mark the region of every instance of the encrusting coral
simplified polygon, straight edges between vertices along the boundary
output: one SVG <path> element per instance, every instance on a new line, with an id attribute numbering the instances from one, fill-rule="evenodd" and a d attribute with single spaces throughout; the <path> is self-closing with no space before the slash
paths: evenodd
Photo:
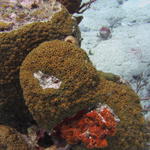
<path id="1" fill-rule="evenodd" d="M 0 125 L 0 150 L 31 150 L 31 149 L 27 144 L 21 134 L 16 131 L 15 129 L 8 127 L 9 126 Z"/>
<path id="2" fill-rule="evenodd" d="M 44 4 L 50 1 L 42 1 L 39 6 L 39 0 L 34 1 L 34 3 L 23 3 L 17 4 L 15 0 L 10 0 L 10 2 L 0 0 L 0 7 L 0 62 L 0 124 L 4 124 L 15 128 L 20 131 L 24 132 L 24 129 L 36 123 L 38 127 L 46 129 L 52 133 L 57 125 L 62 122 L 67 118 L 71 118 L 85 109 L 87 113 L 82 116 L 82 127 L 87 130 L 84 119 L 90 117 L 87 115 L 92 115 L 93 122 L 89 122 L 93 125 L 87 128 L 92 128 L 90 133 L 93 133 L 93 128 L 95 128 L 96 116 L 101 114 L 94 110 L 90 112 L 98 103 L 106 104 L 111 107 L 120 120 L 117 127 L 114 123 L 113 126 L 117 130 L 115 135 L 107 138 L 108 142 L 108 147 L 105 147 L 105 150 L 142 150 L 146 141 L 145 134 L 143 131 L 144 120 L 142 115 L 138 96 L 134 92 L 129 85 L 121 83 L 120 77 L 109 73 L 105 73 L 101 71 L 96 71 L 85 52 L 79 48 L 80 44 L 80 32 L 75 18 L 70 15 L 66 9 L 58 3 L 49 11 L 53 10 L 52 17 L 48 14 L 42 13 L 46 5 Z M 25 138 L 18 132 L 12 128 L 0 125 L 0 148 L 5 149 L 11 147 L 15 148 L 15 150 L 28 150 L 27 142 L 25 142 Z M 80 141 L 70 149 L 75 150 L 88 150 L 88 148 L 102 147 L 106 146 L 106 141 L 102 141 L 98 139 L 96 144 L 92 145 L 82 138 L 75 136 L 70 141 L 70 136 L 68 139 L 68 132 L 65 132 L 64 128 L 65 122 L 62 126 L 62 137 L 69 143 L 75 140 Z M 74 129 L 79 122 L 74 120 L 67 129 L 68 131 L 72 126 Z M 50 145 L 52 149 L 57 149 L 55 142 Z M 31 22 L 27 25 L 28 17 L 31 17 Z M 74 7 L 78 8 L 81 1 L 74 1 L 79 4 Z M 67 144 L 66 146 L 59 149 L 69 149 Z M 99 132 L 103 135 L 105 128 Z M 41 136 L 34 132 L 34 133 L 35 137 Z M 37 144 L 39 141 L 36 139 L 33 143 Z M 16 9 L 15 14 L 11 13 Z M 77 9 L 71 10 L 75 12 Z M 90 134 L 86 131 L 86 135 Z M 20 71 L 20 79 L 19 76 L 19 69 Z M 25 105 L 23 99 L 25 100 L 26 106 Z M 95 133 L 98 138 L 100 137 Z M 28 108 L 31 113 L 28 112 Z M 105 114 L 109 114 L 107 111 Z M 30 140 L 30 137 L 26 139 Z M 99 126 L 101 129 L 101 124 Z"/>
<path id="3" fill-rule="evenodd" d="M 139 98 L 135 92 L 127 85 L 119 83 L 109 80 L 103 79 L 100 77 L 101 78 L 99 86 L 97 91 L 99 94 L 101 103 L 105 103 L 112 108 L 115 114 L 119 117 L 120 121 L 117 126 L 116 133 L 113 137 L 107 137 L 109 145 L 103 149 L 107 150 L 135 150 L 144 150 L 145 148 L 144 144 L 149 141 L 148 140 L 144 131 L 144 118 L 141 112 L 141 108 Z M 80 146 L 79 144 L 72 147 L 72 150 L 90 150 L 87 148 L 82 144 Z M 97 150 L 97 147 L 96 149 L 94 148 L 93 150 Z"/>
<path id="4" fill-rule="evenodd" d="M 75 19 L 63 8 L 58 12 L 54 14 L 50 21 L 41 22 L 37 22 L 29 24 L 26 25 L 21 28 L 19 28 L 10 32 L 0 32 L 0 45 L 1 59 L 0 63 L 1 73 L 0 71 L 1 76 L 0 80 L 0 84 L 10 83 L 15 80 L 19 77 L 14 75 L 19 71 L 19 67 L 22 61 L 31 50 L 36 47 L 42 42 L 57 39 L 63 39 L 67 36 L 70 35 L 74 35 L 79 41 L 80 39 L 80 33 Z"/>
<path id="5" fill-rule="evenodd" d="M 24 95 L 25 101 L 34 118 L 41 127 L 47 129 L 51 129 L 57 125 L 61 121 L 67 117 L 75 114 L 82 109 L 87 108 L 91 106 L 96 103 L 97 103 L 96 98 L 95 90 L 94 90 L 97 85 L 99 79 L 96 71 L 89 60 L 89 59 L 84 51 L 73 44 L 65 41 L 54 40 L 54 41 L 42 43 L 41 45 L 30 52 L 23 62 L 20 71 L 20 80 Z"/>
<path id="6" fill-rule="evenodd" d="M 101 98 L 101 102 L 104 103 L 108 104 L 113 110 L 115 114 L 119 117 L 120 121 L 118 125 L 117 131 L 115 136 L 114 137 L 109 139 L 109 144 L 106 150 L 110 150 L 108 149 L 115 150 L 117 149 L 122 150 L 140 150 L 144 149 L 144 144 L 146 141 L 146 137 L 144 131 L 143 133 L 144 127 L 144 118 L 142 113 L 141 112 L 141 108 L 139 98 L 135 92 L 128 85 L 116 83 L 112 81 L 110 81 L 103 79 L 100 83 L 98 93 L 99 93 Z"/>
<path id="7" fill-rule="evenodd" d="M 28 112 L 24 105 L 22 93 L 20 86 L 19 79 L 19 71 L 21 63 L 28 54 L 34 48 L 38 46 L 41 42 L 57 39 L 63 40 L 67 36 L 72 35 L 79 40 L 80 38 L 80 32 L 75 19 L 68 12 L 60 3 L 59 5 L 57 5 L 59 11 L 55 10 L 56 13 L 52 13 L 53 16 L 49 20 L 45 21 L 46 20 L 36 22 L 32 22 L 28 24 L 20 24 L 21 26 L 16 27 L 9 30 L 5 31 L 6 27 L 2 27 L 4 31 L 0 31 L 0 88 L 0 95 L 1 93 L 0 102 L 0 122 L 14 127 L 21 128 L 25 125 L 28 124 L 28 120 L 33 120 L 28 118 L 30 117 L 24 115 Z M 5 0 L 4 2 L 7 7 L 7 11 L 9 14 L 9 4 L 8 6 Z M 1 14 L 4 14 L 4 8 L 0 9 Z M 18 9 L 22 9 L 21 8 L 15 5 L 12 6 Z M 7 22 L 7 18 L 3 19 L 3 23 Z M 19 14 L 21 10 L 15 11 Z M 5 5 L 0 5 L 0 8 L 4 6 Z M 1 26 L 5 26 L 2 23 Z"/>
<path id="8" fill-rule="evenodd" d="M 97 72 L 92 65 L 84 51 L 71 43 L 57 40 L 49 42 L 45 42 L 38 47 L 33 50 L 25 59 L 21 67 L 20 74 L 20 79 L 26 103 L 34 118 L 37 122 L 40 127 L 47 129 L 51 131 L 61 122 L 66 118 L 73 116 L 79 112 L 83 110 L 87 110 L 92 108 L 96 106 L 100 102 L 106 104 L 112 108 L 115 114 L 119 117 L 120 121 L 117 129 L 116 136 L 108 138 L 109 144 L 105 149 L 118 149 L 122 150 L 137 149 L 143 149 L 145 140 L 145 135 L 143 131 L 144 119 L 141 113 L 141 108 L 138 96 L 134 92 L 129 85 L 120 82 L 120 77 L 109 73 Z M 68 135 L 64 135 L 64 137 Z M 82 150 L 82 144 L 81 147 Z"/>

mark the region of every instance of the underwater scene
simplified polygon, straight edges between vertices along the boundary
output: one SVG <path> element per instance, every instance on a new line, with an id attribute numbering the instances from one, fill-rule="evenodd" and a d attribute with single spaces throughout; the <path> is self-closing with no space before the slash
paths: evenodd
<path id="1" fill-rule="evenodd" d="M 0 0 L 0 150 L 150 150 L 150 0 Z"/>

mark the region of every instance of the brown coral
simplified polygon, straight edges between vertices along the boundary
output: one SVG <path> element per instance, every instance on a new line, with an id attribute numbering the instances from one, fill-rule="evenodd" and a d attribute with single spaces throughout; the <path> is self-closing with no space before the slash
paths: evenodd
<path id="1" fill-rule="evenodd" d="M 0 102 L 0 123 L 8 124 L 16 128 L 22 128 L 28 124 L 28 121 L 32 121 L 31 117 L 25 116 L 26 113 L 27 115 L 27 110 L 24 105 L 22 93 L 20 86 L 19 79 L 19 72 L 20 66 L 22 62 L 24 59 L 32 49 L 38 46 L 41 42 L 57 39 L 63 39 L 67 36 L 69 35 L 73 35 L 79 39 L 80 35 L 80 32 L 75 21 L 65 8 L 62 8 L 62 10 L 55 14 L 53 16 L 50 21 L 44 22 L 39 22 L 33 23 L 26 25 L 21 28 L 18 28 L 18 30 L 14 30 L 10 32 L 5 32 L 0 33 L 0 89 L 0 95 L 1 93 Z"/>
<path id="2" fill-rule="evenodd" d="M 22 87 L 24 91 L 24 96 L 27 104 L 35 119 L 39 125 L 47 129 L 51 129 L 54 127 L 65 118 L 73 115 L 83 109 L 89 108 L 96 105 L 99 102 L 107 104 L 113 109 L 115 114 L 120 118 L 120 122 L 117 130 L 117 134 L 113 137 L 109 139 L 109 145 L 107 149 L 118 149 L 122 150 L 137 149 L 143 149 L 145 140 L 145 135 L 143 132 L 144 119 L 141 113 L 141 108 L 138 97 L 132 89 L 128 85 L 120 83 L 116 83 L 121 79 L 118 76 L 101 72 L 97 72 L 89 61 L 85 53 L 79 48 L 70 43 L 56 40 L 58 41 L 47 42 L 42 44 L 37 48 L 32 51 L 26 58 L 22 65 L 21 69 L 20 76 Z M 49 80 L 51 85 L 44 88 L 43 82 L 45 84 L 49 83 Z M 38 73 L 36 77 L 34 73 Z M 39 73 L 40 70 L 43 74 Z M 53 83 L 51 81 L 54 78 Z M 56 83 L 59 86 L 55 86 Z"/>
<path id="3" fill-rule="evenodd" d="M 113 110 L 115 114 L 119 117 L 120 121 L 118 124 L 116 135 L 113 137 L 108 138 L 108 141 L 109 145 L 104 149 L 107 150 L 144 150 L 145 146 L 144 146 L 148 139 L 144 131 L 144 120 L 143 116 L 141 112 L 141 108 L 139 100 L 139 98 L 133 90 L 127 85 L 113 82 L 113 80 L 111 81 L 109 77 L 109 80 L 104 79 L 104 75 L 103 77 L 100 77 L 101 81 L 98 88 L 97 87 L 97 91 L 99 94 L 101 102 L 104 103 L 108 104 Z M 73 147 L 73 150 L 90 150 L 81 145 L 77 145 Z M 102 75 L 102 71 L 101 73 L 98 75 Z M 107 79 L 107 75 L 105 74 L 105 75 Z M 96 150 L 98 149 L 94 149 L 92 150 Z"/>
<path id="4" fill-rule="evenodd" d="M 120 150 L 140 150 L 144 147 L 144 143 L 146 139 L 145 137 L 145 133 L 143 132 L 144 124 L 144 120 L 143 116 L 141 112 L 141 108 L 139 98 L 135 93 L 129 86 L 122 84 L 118 84 L 114 82 L 106 80 L 101 80 L 101 84 L 99 85 L 99 89 L 98 91 L 101 97 L 101 102 L 108 104 L 114 111 L 115 114 L 120 118 L 120 122 L 118 128 L 118 130 L 114 138 L 110 138 L 110 144 L 106 150 L 112 149 L 113 150 L 119 149 Z"/>
<path id="5" fill-rule="evenodd" d="M 25 141 L 22 135 L 19 133 L 14 129 L 6 126 L 0 125 L 0 149 L 3 150 L 7 150 L 5 149 L 10 150 L 31 150 Z"/>
<path id="6" fill-rule="evenodd" d="M 90 106 L 96 103 L 97 101 L 96 95 L 94 90 L 99 80 L 97 73 L 95 69 L 90 62 L 85 52 L 81 49 L 70 43 L 57 40 L 49 42 L 45 42 L 31 52 L 25 59 L 21 67 L 20 74 L 20 78 L 21 84 L 26 102 L 26 103 L 34 118 L 42 128 L 51 129 L 55 126 L 61 121 L 65 118 L 74 114 L 75 114 L 82 109 Z"/>

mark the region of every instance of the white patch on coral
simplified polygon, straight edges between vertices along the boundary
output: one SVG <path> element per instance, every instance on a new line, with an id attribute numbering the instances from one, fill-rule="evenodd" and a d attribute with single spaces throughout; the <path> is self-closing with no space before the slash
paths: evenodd
<path id="1" fill-rule="evenodd" d="M 62 82 L 57 78 L 54 76 L 45 74 L 40 71 L 37 72 L 33 74 L 34 77 L 39 80 L 40 86 L 44 89 L 51 88 L 55 89 L 59 89 L 61 85 Z"/>
<path id="2" fill-rule="evenodd" d="M 103 105 L 100 103 L 99 103 L 96 109 L 97 112 L 101 112 L 105 109 L 106 109 L 110 110 L 108 111 L 111 112 L 112 116 L 113 115 L 116 122 L 120 122 L 120 118 L 119 120 L 118 116 L 116 116 L 112 109 L 106 104 L 103 104 Z M 100 115 L 99 113 L 98 113 L 101 118 L 103 118 L 103 120 L 101 121 L 105 122 L 104 118 L 101 116 Z"/>

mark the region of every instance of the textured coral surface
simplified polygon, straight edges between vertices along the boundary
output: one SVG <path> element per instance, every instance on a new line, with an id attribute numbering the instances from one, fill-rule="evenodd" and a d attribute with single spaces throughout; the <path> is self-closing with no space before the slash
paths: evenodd
<path id="1" fill-rule="evenodd" d="M 74 34 L 76 36 L 77 29 L 77 25 L 75 20 L 71 18 L 71 16 L 64 8 L 63 10 L 55 14 L 51 20 L 47 22 L 42 22 L 34 23 L 30 24 L 11 32 L 7 33 L 0 33 L 0 54 L 1 52 L 0 59 L 0 69 L 1 67 L 0 74 L 0 84 L 9 83 L 10 83 L 16 79 L 18 79 L 17 72 L 18 74 L 19 67 L 21 63 L 26 56 L 32 49 L 36 47 L 41 43 L 45 41 L 57 39 L 62 39 L 68 35 Z"/>
<path id="2" fill-rule="evenodd" d="M 14 30 L 10 32 L 8 32 L 0 33 L 0 89 L 0 114 L 1 120 L 0 118 L 0 123 L 10 124 L 16 127 L 17 123 L 20 129 L 23 125 L 24 125 L 30 120 L 29 118 L 24 116 L 25 115 L 27 111 L 23 103 L 23 99 L 22 92 L 19 81 L 19 71 L 21 63 L 31 50 L 36 47 L 41 43 L 45 41 L 49 41 L 55 39 L 63 39 L 67 36 L 69 35 L 73 35 L 76 37 L 80 37 L 80 33 L 77 27 L 76 21 L 71 16 L 66 9 L 62 9 L 62 10 L 54 15 L 50 21 L 46 22 L 40 22 L 32 23 L 22 27 L 23 28 L 18 28 L 18 30 Z M 28 118 L 28 121 L 26 119 L 24 118 Z"/>
<path id="3" fill-rule="evenodd" d="M 55 126 L 61 121 L 65 118 L 72 115 L 85 108 L 96 103 L 97 101 L 96 95 L 94 89 L 96 87 L 99 80 L 97 73 L 95 69 L 90 62 L 85 52 L 81 49 L 74 45 L 70 43 L 56 40 L 50 42 L 46 42 L 42 44 L 31 52 L 25 59 L 21 67 L 20 74 L 20 79 L 26 103 L 30 111 L 32 112 L 33 116 L 38 123 L 39 124 L 47 129 L 50 129 Z M 34 73 L 38 72 L 38 70 L 49 76 L 54 76 L 62 82 L 60 88 L 57 89 L 53 88 L 48 88 L 44 89 L 42 88 L 38 79 L 34 77 Z"/>
<path id="4" fill-rule="evenodd" d="M 123 84 L 119 84 L 114 82 L 103 79 L 100 83 L 98 92 L 99 92 L 101 98 L 101 102 L 106 103 L 112 108 L 115 114 L 119 117 L 120 121 L 118 124 L 117 129 L 115 136 L 111 137 L 108 138 L 108 147 L 103 148 L 106 150 L 144 150 L 144 145 L 148 138 L 145 133 L 143 129 L 144 129 L 144 119 L 142 114 L 141 113 L 141 107 L 139 103 L 139 99 L 138 97 L 132 89 L 128 86 Z M 74 150 L 90 150 L 87 148 L 83 145 L 77 145 L 72 148 Z M 99 150 L 94 148 L 93 150 Z"/>
<path id="5" fill-rule="evenodd" d="M 20 133 L 19 133 L 14 129 L 6 126 L 0 125 L 0 150 L 31 150 L 28 146 L 27 144 Z"/>
<path id="6" fill-rule="evenodd" d="M 118 125 L 118 129 L 116 134 L 115 137 L 111 138 L 110 139 L 108 148 L 105 149 L 110 150 L 108 149 L 114 150 L 118 149 L 121 150 L 142 150 L 145 142 L 146 138 L 145 134 L 143 130 L 144 120 L 143 116 L 141 112 L 141 108 L 139 98 L 136 94 L 129 86 L 122 84 L 118 84 L 114 82 L 106 80 L 102 80 L 99 87 L 99 91 L 101 99 L 101 102 L 103 102 L 107 104 L 113 109 L 115 114 L 119 117 L 120 121 Z"/>
<path id="7" fill-rule="evenodd" d="M 117 129 L 116 135 L 107 139 L 109 144 L 106 150 L 143 150 L 144 141 L 146 140 L 143 130 L 144 122 L 138 97 L 129 86 L 118 82 L 120 79 L 118 76 L 101 72 L 97 72 L 89 60 L 85 52 L 77 46 L 80 35 L 76 20 L 70 15 L 66 9 L 62 7 L 61 11 L 54 14 L 50 21 L 49 11 L 46 15 L 42 13 L 42 10 L 47 10 L 41 4 L 39 12 L 39 5 L 37 5 L 38 0 L 32 5 L 28 0 L 25 1 L 28 3 L 22 3 L 23 9 L 17 3 L 14 5 L 15 0 L 10 0 L 11 4 L 6 2 L 8 1 L 0 0 L 0 83 L 0 124 L 4 124 L 15 128 L 20 131 L 25 132 L 26 128 L 35 123 L 33 118 L 37 121 L 38 127 L 50 130 L 67 117 L 71 117 L 83 109 L 90 109 L 100 102 L 107 104 L 113 109 L 115 113 L 121 120 Z M 19 150 L 28 150 L 28 147 L 25 142 L 20 133 L 11 128 L 0 125 L 0 149 Z M 77 12 L 80 6 L 81 0 L 70 1 L 68 0 L 58 0 L 72 13 Z M 81 144 L 72 147 L 73 150 L 87 150 L 87 148 Z M 76 38 L 73 42 L 65 38 L 71 35 Z M 33 18 L 29 22 L 29 24 L 26 24 L 30 14 Z M 21 64 L 22 65 L 19 79 L 19 72 Z M 29 9 L 32 9 L 31 13 L 28 15 Z M 58 41 L 60 40 L 65 40 L 68 42 Z M 20 81 L 21 81 L 22 90 L 20 86 Z M 104 140 L 104 145 L 107 145 Z M 49 19 L 47 21 L 42 19 Z M 44 42 L 46 41 L 53 41 L 51 42 Z M 12 12 L 16 9 L 15 13 Z M 17 21 L 18 24 L 14 25 Z M 28 108 L 31 113 L 28 112 Z"/>

